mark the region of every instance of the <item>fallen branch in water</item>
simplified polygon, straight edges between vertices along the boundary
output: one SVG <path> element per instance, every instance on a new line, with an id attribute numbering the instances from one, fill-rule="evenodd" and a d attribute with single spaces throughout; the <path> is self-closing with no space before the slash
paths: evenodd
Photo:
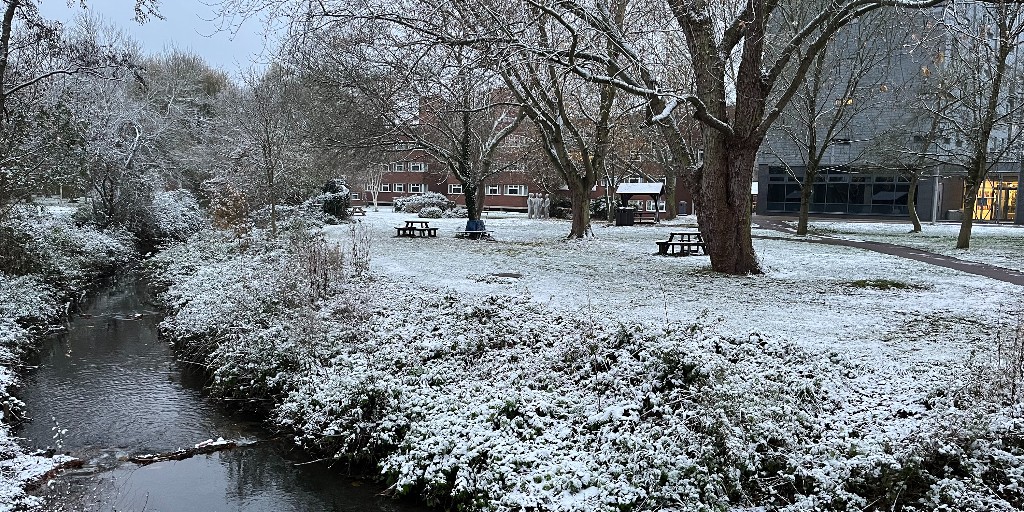
<path id="1" fill-rule="evenodd" d="M 123 459 L 140 465 L 146 465 L 158 462 L 174 460 L 184 460 L 198 455 L 207 454 L 234 448 L 238 445 L 235 441 L 230 441 L 219 438 L 215 441 L 211 439 L 200 443 L 191 448 L 180 449 L 175 451 L 156 454 L 149 454 L 129 456 Z"/>

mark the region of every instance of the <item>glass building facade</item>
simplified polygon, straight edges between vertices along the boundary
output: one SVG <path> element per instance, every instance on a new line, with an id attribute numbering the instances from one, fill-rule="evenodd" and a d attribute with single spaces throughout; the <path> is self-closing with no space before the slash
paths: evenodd
<path id="1" fill-rule="evenodd" d="M 819 172 L 814 182 L 810 208 L 810 213 L 876 215 L 904 215 L 908 213 L 907 200 L 911 184 L 907 179 L 893 172 L 863 171 L 847 167 L 830 167 Z M 766 176 L 762 174 L 759 186 L 759 195 L 764 198 L 764 213 L 800 212 L 800 183 L 783 167 L 768 166 Z"/>

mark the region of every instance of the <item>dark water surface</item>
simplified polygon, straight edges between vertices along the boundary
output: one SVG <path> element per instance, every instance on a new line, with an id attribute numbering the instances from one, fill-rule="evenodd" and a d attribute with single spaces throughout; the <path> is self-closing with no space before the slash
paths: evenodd
<path id="1" fill-rule="evenodd" d="M 301 454 L 293 452 L 287 441 L 273 441 L 257 424 L 229 414 L 223 406 L 202 397 L 203 378 L 176 363 L 168 345 L 156 339 L 160 313 L 150 302 L 143 283 L 128 277 L 99 294 L 78 318 L 73 319 L 68 333 L 42 346 L 36 363 L 39 368 L 28 373 L 18 396 L 26 403 L 33 421 L 17 431 L 27 447 L 64 451 L 88 462 L 83 469 L 67 473 L 51 486 L 55 510 L 120 511 L 340 511 L 393 512 L 422 510 L 380 497 L 380 487 L 347 477 L 321 463 L 303 464 Z M 235 449 L 175 462 L 164 462 L 142 467 L 117 459 L 128 455 L 167 452 L 219 437 L 238 441 L 245 445 Z"/>

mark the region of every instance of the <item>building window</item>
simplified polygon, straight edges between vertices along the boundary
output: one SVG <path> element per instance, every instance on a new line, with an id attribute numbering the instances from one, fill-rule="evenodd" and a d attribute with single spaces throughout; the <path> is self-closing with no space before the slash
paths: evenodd
<path id="1" fill-rule="evenodd" d="M 393 187 L 393 191 L 397 193 L 401 193 L 404 192 L 404 184 L 399 183 L 395 183 Z"/>
<path id="2" fill-rule="evenodd" d="M 835 145 L 842 145 L 846 146 L 851 145 L 852 141 L 848 138 L 833 138 L 831 142 Z"/>
<path id="3" fill-rule="evenodd" d="M 424 190 L 424 185 L 419 183 L 412 183 L 414 184 L 409 184 L 409 192 L 412 193 L 422 193 Z"/>
<path id="4" fill-rule="evenodd" d="M 404 162 L 394 162 L 392 165 L 392 170 L 395 172 L 402 172 L 406 169 L 405 168 Z"/>
<path id="5" fill-rule="evenodd" d="M 381 183 L 380 186 L 380 192 L 390 192 L 390 184 L 386 183 Z"/>
<path id="6" fill-rule="evenodd" d="M 448 193 L 451 195 L 457 195 L 463 193 L 463 188 L 461 184 L 448 184 Z"/>
<path id="7" fill-rule="evenodd" d="M 499 185 L 487 185 L 486 191 L 486 195 L 499 195 L 501 194 Z"/>
<path id="8" fill-rule="evenodd" d="M 427 164 L 422 162 L 409 162 L 409 172 L 425 172 L 427 169 Z"/>
<path id="9" fill-rule="evenodd" d="M 351 197 L 352 200 L 356 200 L 356 201 L 360 200 L 360 193 L 356 192 L 352 192 L 350 197 Z"/>
<path id="10" fill-rule="evenodd" d="M 627 183 L 643 183 L 643 177 L 639 176 L 630 176 L 624 181 Z"/>
<path id="11" fill-rule="evenodd" d="M 527 189 L 526 185 L 507 185 L 505 194 L 513 196 L 527 196 Z"/>

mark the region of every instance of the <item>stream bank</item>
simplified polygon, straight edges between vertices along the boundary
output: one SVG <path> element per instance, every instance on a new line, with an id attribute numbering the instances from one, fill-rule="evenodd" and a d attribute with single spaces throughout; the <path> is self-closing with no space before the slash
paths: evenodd
<path id="1" fill-rule="evenodd" d="M 380 497 L 381 487 L 345 476 L 323 463 L 308 463 L 289 441 L 274 441 L 258 422 L 232 413 L 203 395 L 205 375 L 175 361 L 171 348 L 156 337 L 161 314 L 151 303 L 144 281 L 129 275 L 97 294 L 70 323 L 67 333 L 44 343 L 31 363 L 38 368 L 26 374 L 19 394 L 33 420 L 16 431 L 26 448 L 66 452 L 85 461 L 83 468 L 65 473 L 44 489 L 52 510 L 162 510 L 331 511 L 338 510 L 385 511 L 417 510 Z M 143 466 L 120 460 L 129 455 L 172 451 L 218 437 L 238 441 L 242 446 L 232 450 Z"/>

